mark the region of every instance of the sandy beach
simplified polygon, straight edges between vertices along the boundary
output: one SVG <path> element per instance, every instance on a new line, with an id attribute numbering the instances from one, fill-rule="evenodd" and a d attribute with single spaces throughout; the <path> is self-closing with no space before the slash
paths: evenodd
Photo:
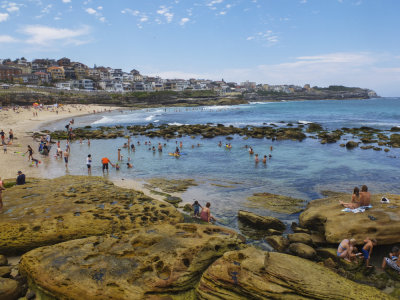
<path id="1" fill-rule="evenodd" d="M 57 113 L 55 108 L 46 109 L 20 108 L 14 111 L 12 108 L 3 108 L 0 112 L 0 130 L 4 131 L 6 135 L 6 142 L 11 128 L 14 134 L 14 142 L 7 146 L 7 153 L 5 154 L 2 147 L 0 154 L 0 177 L 3 179 L 9 179 L 16 178 L 19 170 L 23 171 L 27 177 L 43 177 L 43 172 L 40 171 L 41 165 L 37 168 L 31 165 L 28 161 L 28 156 L 23 154 L 27 151 L 27 145 L 31 145 L 35 152 L 33 156 L 41 161 L 41 157 L 37 152 L 37 145 L 32 136 L 32 132 L 37 131 L 43 124 L 55 121 L 89 114 L 93 114 L 94 111 L 102 113 L 105 109 L 110 110 L 114 110 L 118 107 L 113 107 L 94 105 L 65 105 L 57 109 Z M 33 112 L 38 112 L 36 117 Z M 43 164 L 46 163 L 44 159 Z"/>

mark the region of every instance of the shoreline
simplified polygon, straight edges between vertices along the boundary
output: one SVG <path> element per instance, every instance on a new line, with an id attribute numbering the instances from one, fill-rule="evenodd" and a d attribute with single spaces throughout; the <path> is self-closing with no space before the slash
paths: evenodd
<path id="1" fill-rule="evenodd" d="M 65 119 L 78 117 L 79 116 L 90 115 L 93 110 L 99 111 L 104 110 L 105 106 L 95 105 L 77 104 L 79 105 L 63 105 L 59 110 L 58 114 L 53 110 L 33 110 L 32 107 L 26 108 L 19 108 L 14 112 L 11 108 L 7 110 L 0 110 L 0 117 L 2 121 L 0 130 L 3 129 L 6 134 L 7 141 L 9 129 L 12 129 L 14 133 L 14 140 L 12 144 L 7 146 L 7 153 L 5 154 L 1 148 L 0 163 L 2 167 L 0 171 L 0 177 L 3 179 L 11 179 L 16 177 L 19 170 L 23 171 L 27 177 L 48 178 L 42 174 L 41 168 L 30 167 L 27 158 L 24 154 L 28 145 L 35 143 L 34 139 L 30 133 L 37 131 L 47 124 Z M 119 109 L 119 107 L 109 107 L 108 109 L 114 110 Z M 34 156 L 38 157 L 36 152 L 36 148 L 34 145 Z M 38 113 L 37 117 L 33 117 L 33 111 Z"/>

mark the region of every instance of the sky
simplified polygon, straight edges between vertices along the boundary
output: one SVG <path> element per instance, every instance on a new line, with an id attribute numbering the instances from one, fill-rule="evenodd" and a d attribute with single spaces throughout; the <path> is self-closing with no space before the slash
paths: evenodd
<path id="1" fill-rule="evenodd" d="M 65 56 L 93 67 L 94 65 L 121 68 L 125 71 L 136 69 L 145 75 L 156 75 L 165 78 L 196 78 L 242 82 L 247 80 L 259 83 L 304 85 L 308 82 L 312 86 L 346 85 L 372 89 L 382 96 L 400 96 L 400 0 L 173 0 L 23 0 L 0 1 L 0 58 L 60 58 Z"/>

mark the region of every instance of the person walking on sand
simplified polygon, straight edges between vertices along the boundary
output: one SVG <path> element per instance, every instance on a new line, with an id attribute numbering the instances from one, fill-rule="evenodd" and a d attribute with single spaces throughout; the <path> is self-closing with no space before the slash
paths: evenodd
<path id="1" fill-rule="evenodd" d="M 0 212 L 1 212 L 3 208 L 2 195 L 2 191 L 6 190 L 5 189 L 5 188 L 1 179 L 1 176 L 0 179 Z"/>
<path id="2" fill-rule="evenodd" d="M 363 247 L 361 251 L 366 262 L 366 267 L 373 267 L 369 265 L 370 259 L 372 253 L 373 247 L 377 245 L 377 243 L 376 239 L 371 239 L 367 237 L 364 241 L 365 245 Z"/>
<path id="3" fill-rule="evenodd" d="M 342 240 L 338 247 L 337 251 L 337 255 L 339 258 L 343 258 L 348 261 L 350 261 L 355 257 L 355 253 L 354 255 L 353 252 L 356 241 L 355 239 L 345 239 L 343 240 Z"/>
<path id="4" fill-rule="evenodd" d="M 3 145 L 5 142 L 5 134 L 3 130 L 1 130 L 0 133 L 1 141 Z"/>
<path id="5" fill-rule="evenodd" d="M 32 159 L 32 156 L 34 152 L 31 146 L 29 145 L 27 146 L 28 150 L 23 154 L 25 154 L 29 152 L 28 161 Z"/>
<path id="6" fill-rule="evenodd" d="M 13 135 L 13 131 L 14 130 L 10 129 L 9 134 L 9 139 L 12 143 L 13 142 L 14 134 Z"/>
<path id="7" fill-rule="evenodd" d="M 89 154 L 86 161 L 88 171 L 88 175 L 91 175 L 91 167 L 92 161 L 91 154 Z"/>

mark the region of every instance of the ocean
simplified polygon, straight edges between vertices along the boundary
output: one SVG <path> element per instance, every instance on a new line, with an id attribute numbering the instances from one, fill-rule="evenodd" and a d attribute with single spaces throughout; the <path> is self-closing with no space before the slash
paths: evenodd
<path id="1" fill-rule="evenodd" d="M 249 208 L 247 198 L 254 193 L 265 192 L 290 196 L 308 201 L 322 197 L 321 192 L 326 190 L 351 193 L 355 186 L 368 185 L 371 193 L 400 193 L 400 148 L 390 148 L 389 152 L 357 149 L 349 150 L 338 145 L 344 141 L 331 144 L 322 144 L 316 139 L 308 138 L 302 141 L 273 141 L 265 139 L 245 139 L 241 136 L 235 136 L 229 141 L 222 137 L 209 139 L 185 137 L 175 140 L 152 139 L 142 136 L 135 136 L 130 139 L 137 147 L 134 153 L 122 148 L 123 160 L 119 172 L 111 168 L 109 178 L 146 179 L 155 177 L 176 178 L 194 178 L 199 185 L 191 188 L 182 195 L 183 201 L 192 203 L 196 199 L 202 204 L 211 201 L 211 210 L 221 224 L 237 228 L 237 210 L 242 209 L 252 211 L 258 214 L 275 216 L 289 223 L 298 219 L 298 214 L 290 215 L 271 212 L 263 208 Z M 75 127 L 149 124 L 221 124 L 240 127 L 248 125 L 259 126 L 273 124 L 280 126 L 290 124 L 316 122 L 330 130 L 346 127 L 356 127 L 367 126 L 384 130 L 400 125 L 400 98 L 378 98 L 365 100 L 337 100 L 252 103 L 243 105 L 225 106 L 164 108 L 116 111 L 75 118 Z M 110 140 L 92 140 L 89 148 L 85 141 L 82 145 L 77 141 L 72 144 L 68 174 L 81 175 L 87 174 L 86 158 L 89 153 L 93 158 L 93 175 L 102 175 L 100 158 L 107 156 L 114 164 L 117 159 L 117 150 L 127 141 L 124 137 Z M 63 162 L 52 159 L 42 169 L 53 177 L 64 175 Z M 245 145 L 251 146 L 260 157 L 272 154 L 266 165 L 254 163 L 254 156 L 249 155 Z M 151 141 L 151 145 L 157 146 L 158 142 L 168 144 L 162 153 L 149 151 L 144 141 Z M 177 158 L 167 155 L 182 141 L 183 143 L 182 156 Z M 45 126 L 48 130 L 63 129 L 67 121 L 65 120 Z M 217 146 L 219 142 L 232 144 L 232 150 Z M 134 169 L 125 168 L 129 156 Z M 351 136 L 344 136 L 343 139 L 357 140 Z M 137 146 L 138 140 L 142 145 Z"/>

